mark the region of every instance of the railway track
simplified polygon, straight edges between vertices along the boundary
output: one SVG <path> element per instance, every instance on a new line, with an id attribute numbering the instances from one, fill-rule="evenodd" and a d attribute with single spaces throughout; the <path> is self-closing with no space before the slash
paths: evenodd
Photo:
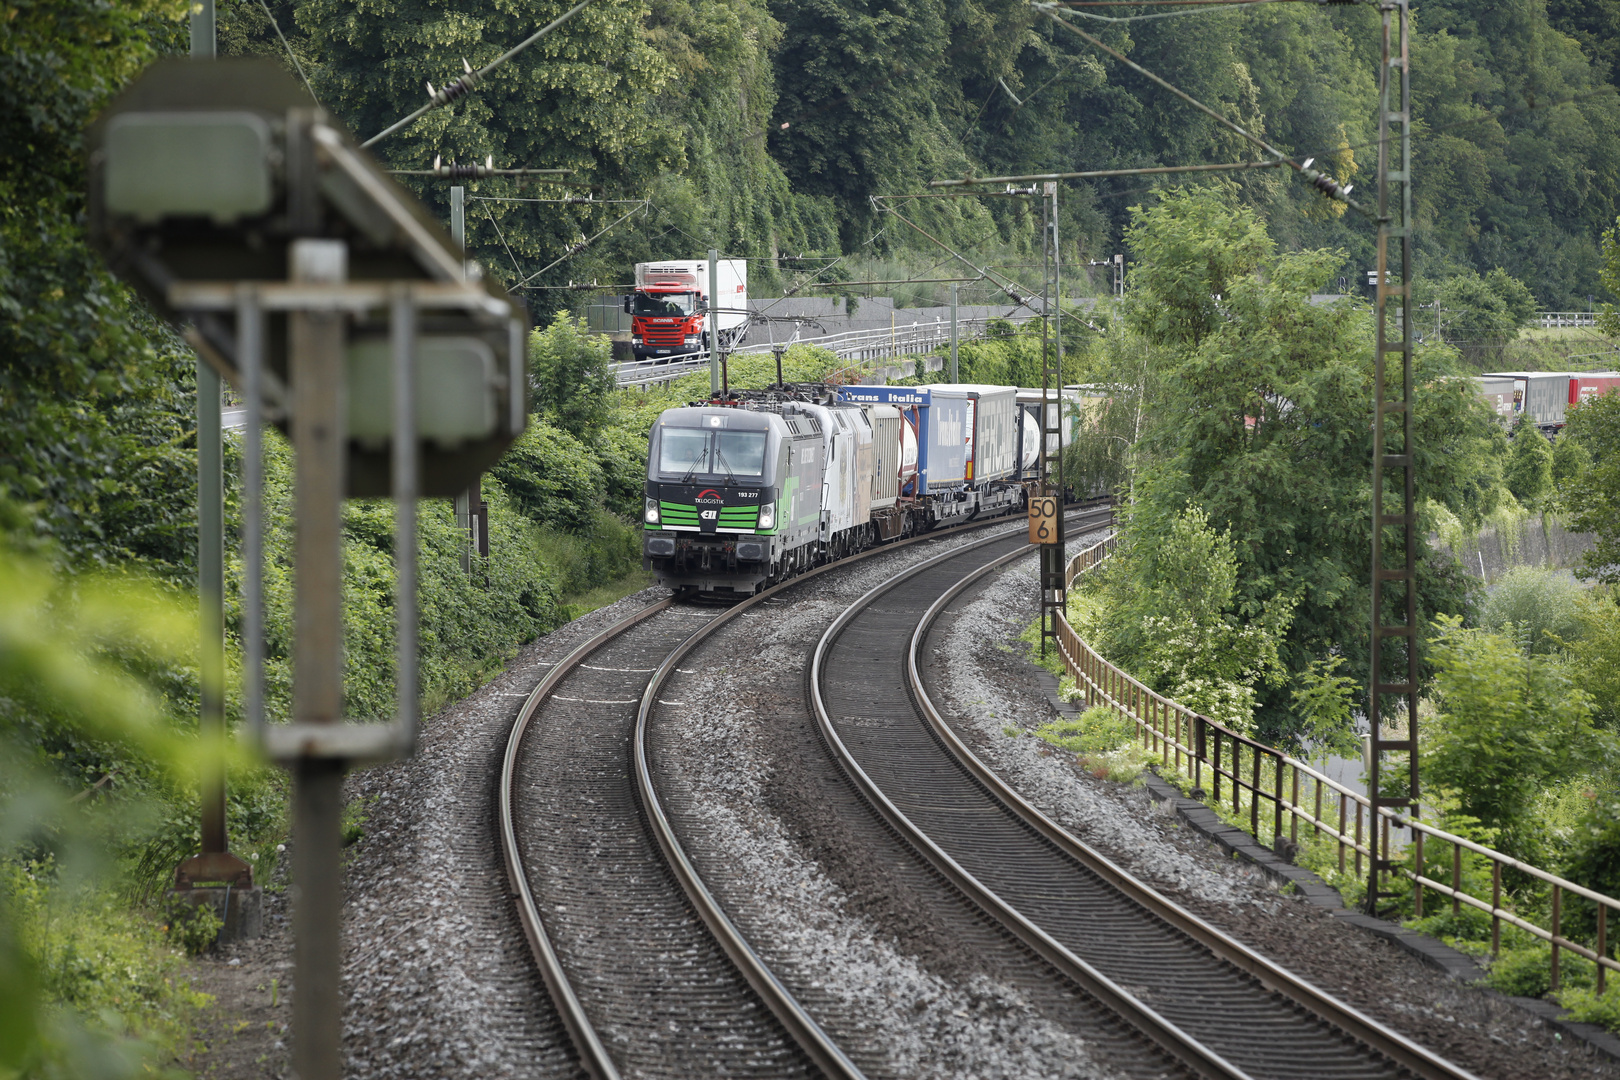
<path id="1" fill-rule="evenodd" d="M 823 739 L 854 785 L 892 829 L 966 897 L 1090 996 L 1112 1009 L 1195 1076 L 1363 1078 L 1408 1076 L 1455 1080 L 1471 1075 L 1386 1027 L 1327 996 L 1184 910 L 1043 816 L 972 755 L 931 700 L 924 677 L 930 629 L 955 599 L 985 574 L 1029 551 L 1020 538 L 1005 538 L 946 553 L 886 581 L 840 615 L 826 631 L 812 654 L 810 684 L 813 711 Z"/>
<path id="2" fill-rule="evenodd" d="M 498 788 L 498 831 L 508 877 L 532 953 L 575 1046 L 582 1068 L 592 1077 L 723 1075 L 860 1077 L 860 1071 L 822 1030 L 738 932 L 693 867 L 659 801 L 648 759 L 645 727 L 664 687 L 685 655 L 720 626 L 809 577 L 905 546 L 891 545 L 801 575 L 723 611 L 662 600 L 603 630 L 553 666 L 525 701 L 509 736 Z M 923 543 L 1005 520 L 961 527 L 903 543 Z"/>

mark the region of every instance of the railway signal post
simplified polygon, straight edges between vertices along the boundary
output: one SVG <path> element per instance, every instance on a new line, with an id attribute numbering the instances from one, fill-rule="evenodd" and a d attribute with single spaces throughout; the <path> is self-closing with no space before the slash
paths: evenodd
<path id="1" fill-rule="evenodd" d="M 499 457 L 526 424 L 526 315 L 518 302 L 465 267 L 460 251 L 419 202 L 387 176 L 273 61 L 168 60 L 147 69 L 90 128 L 90 235 L 111 266 L 173 322 L 190 322 L 185 334 L 211 368 L 237 386 L 245 401 L 241 604 L 246 732 L 254 746 L 294 776 L 294 1065 L 302 1080 L 336 1080 L 341 1074 L 341 781 L 348 769 L 411 755 L 417 733 L 417 500 L 423 496 L 452 497 Z M 344 712 L 342 503 L 355 496 L 391 496 L 395 502 L 396 710 L 387 722 L 351 722 Z M 289 723 L 266 724 L 263 686 L 264 644 L 262 422 L 269 419 L 289 434 L 295 453 L 293 703 Z"/>

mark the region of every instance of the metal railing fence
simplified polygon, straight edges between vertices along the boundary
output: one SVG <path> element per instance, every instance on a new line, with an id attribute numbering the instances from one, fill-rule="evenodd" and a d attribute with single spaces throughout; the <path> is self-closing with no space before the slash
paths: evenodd
<path id="1" fill-rule="evenodd" d="M 1592 312 L 1572 312 L 1538 311 L 1535 316 L 1533 325 L 1539 328 L 1546 329 L 1568 327 L 1591 327 L 1596 325 L 1596 314 Z"/>
<path id="2" fill-rule="evenodd" d="M 1102 657 L 1074 631 L 1064 615 L 1058 618 L 1059 644 L 1064 664 L 1090 705 L 1103 704 L 1134 721 L 1143 749 L 1191 780 L 1199 792 L 1209 780 L 1209 800 L 1238 821 L 1248 818 L 1248 831 L 1261 842 L 1267 825 L 1274 842 L 1285 834 L 1297 849 L 1302 828 L 1337 845 L 1337 871 L 1363 875 L 1364 858 L 1370 858 L 1371 803 L 1367 796 L 1341 784 L 1301 760 L 1233 730 L 1154 691 Z M 1608 910 L 1620 910 L 1618 900 L 1421 821 L 1384 809 L 1377 823 L 1387 841 L 1390 828 L 1411 831 L 1411 866 L 1398 863 L 1397 870 L 1412 886 L 1415 918 L 1424 918 L 1424 890 L 1435 891 L 1457 916 L 1465 905 L 1490 917 L 1493 956 L 1500 952 L 1502 924 L 1515 927 L 1551 945 L 1551 987 L 1560 988 L 1560 953 L 1566 951 L 1594 963 L 1598 993 L 1604 992 L 1608 970 L 1620 971 L 1620 962 L 1608 955 Z M 1550 886 L 1550 915 L 1544 927 L 1503 902 L 1504 868 Z M 1564 900 L 1571 895 L 1596 906 L 1595 942 L 1589 946 L 1563 935 Z M 1117 548 L 1112 535 L 1076 554 L 1068 563 L 1067 582 L 1101 565 Z M 1475 895 L 1465 882 L 1465 852 L 1488 861 L 1491 869 L 1490 897 Z M 1450 851 L 1449 881 L 1440 879 L 1425 856 L 1425 846 L 1438 843 Z"/>
<path id="3" fill-rule="evenodd" d="M 780 342 L 756 342 L 729 350 L 730 355 L 768 355 L 776 348 L 802 344 L 817 346 L 831 351 L 841 360 L 861 362 L 927 353 L 949 344 L 951 324 L 948 318 L 938 318 L 928 321 L 896 326 L 867 328 L 811 337 L 793 337 Z M 617 385 L 626 386 L 662 381 L 702 369 L 708 362 L 706 354 L 687 354 L 666 358 L 624 362 L 614 366 Z M 959 319 L 957 323 L 959 340 L 968 340 L 986 337 L 993 323 L 1017 324 L 1039 316 L 1029 313 L 1004 317 Z"/>

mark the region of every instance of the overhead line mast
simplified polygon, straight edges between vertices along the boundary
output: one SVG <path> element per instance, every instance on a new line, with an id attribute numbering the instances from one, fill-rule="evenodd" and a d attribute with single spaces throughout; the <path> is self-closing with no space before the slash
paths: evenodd
<path id="1" fill-rule="evenodd" d="M 1411 270 L 1411 129 L 1409 0 L 1383 0 L 1379 117 L 1377 274 L 1375 308 L 1376 331 L 1372 465 L 1373 484 L 1368 792 L 1371 803 L 1370 865 L 1366 901 L 1368 912 L 1376 914 L 1380 899 L 1392 899 L 1395 893 L 1382 887 L 1383 878 L 1396 872 L 1390 848 L 1388 807 L 1418 814 L 1419 786 L 1418 761 L 1419 623 L 1416 588 L 1417 519 L 1416 515 Z M 1386 732 L 1385 698 L 1404 707 L 1405 733 Z M 1397 765 L 1386 775 L 1383 758 L 1388 753 L 1407 755 L 1404 770 Z M 1398 489 L 1399 512 L 1386 511 L 1386 482 Z M 1386 543 L 1386 528 L 1399 531 L 1394 543 Z M 1398 554 L 1399 566 L 1385 566 L 1391 554 Z M 1399 370 L 1389 371 L 1392 356 Z"/>
<path id="2" fill-rule="evenodd" d="M 961 187 L 984 183 L 1043 182 L 1051 194 L 1059 179 L 1225 170 L 1279 166 L 1292 168 L 1319 190 L 1377 223 L 1374 401 L 1372 456 L 1371 609 L 1368 714 L 1371 731 L 1367 757 L 1371 824 L 1366 910 L 1376 913 L 1380 901 L 1396 896 L 1383 882 L 1397 871 L 1391 853 L 1390 826 L 1404 827 L 1397 812 L 1404 807 L 1414 818 L 1420 811 L 1418 762 L 1419 622 L 1416 588 L 1417 535 L 1413 369 L 1410 29 L 1409 0 L 1377 0 L 1382 19 L 1376 212 L 1350 198 L 1351 187 L 1313 168 L 1314 158 L 1300 163 L 1108 45 L 1059 17 L 1065 6 L 1114 6 L 1101 0 L 1062 0 L 1031 4 L 1057 24 L 1180 99 L 1268 155 L 1265 161 L 1211 166 L 1162 167 L 934 181 L 932 187 Z M 1042 610 L 1043 647 L 1048 631 L 1049 587 L 1043 551 Z M 1404 731 L 1385 727 L 1386 699 L 1394 699 Z M 1213 6 L 1261 0 L 1188 0 Z M 1049 360 L 1043 356 L 1043 390 L 1050 382 Z M 1384 755 L 1404 755 L 1404 765 L 1394 760 L 1386 772 Z M 1043 482 L 1049 446 L 1043 446 Z"/>

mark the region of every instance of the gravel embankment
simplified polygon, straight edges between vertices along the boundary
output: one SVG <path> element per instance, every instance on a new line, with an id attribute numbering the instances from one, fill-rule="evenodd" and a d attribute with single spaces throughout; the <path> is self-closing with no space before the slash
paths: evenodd
<path id="1" fill-rule="evenodd" d="M 1385 941 L 1335 919 L 1329 911 L 1281 894 L 1257 868 L 1228 858 L 1162 808 L 1141 788 L 1098 779 L 1081 769 L 1072 755 L 1053 749 L 1034 736 L 1008 737 L 1006 727 L 1030 730 L 1054 718 L 1016 636 L 1037 616 L 1036 563 L 1024 559 L 953 605 L 952 624 L 938 639 L 953 663 L 930 668 L 930 693 L 974 752 L 1041 811 L 1200 916 L 1336 996 L 1485 1078 L 1620 1077 L 1620 1068 L 1610 1059 L 1569 1041 L 1495 992 L 1463 985 Z"/>
<path id="2" fill-rule="evenodd" d="M 837 776 L 813 732 L 802 692 L 809 650 L 837 613 L 900 570 L 942 550 L 933 544 L 925 553 L 900 553 L 823 578 L 752 612 L 686 661 L 667 697 L 685 703 L 656 717 L 652 748 L 663 774 L 660 787 L 700 869 L 757 949 L 870 1076 L 1067 1077 L 1116 1075 L 1109 1033 L 1089 1032 L 1071 1003 L 1055 1002 L 1051 975 L 978 923 L 943 886 L 905 865 L 912 857 L 880 828 L 855 836 L 848 817 L 871 818 Z"/>
<path id="3" fill-rule="evenodd" d="M 427 724 L 416 756 L 405 762 L 359 772 L 347 783 L 350 800 L 365 800 L 366 829 L 348 861 L 344 973 L 346 1075 L 358 1077 L 578 1077 L 573 1051 L 533 965 L 511 898 L 497 843 L 494 791 L 510 726 L 525 698 L 549 667 L 592 633 L 665 594 L 650 588 L 573 622 L 527 647 L 500 676 L 470 697 L 444 710 Z"/>

